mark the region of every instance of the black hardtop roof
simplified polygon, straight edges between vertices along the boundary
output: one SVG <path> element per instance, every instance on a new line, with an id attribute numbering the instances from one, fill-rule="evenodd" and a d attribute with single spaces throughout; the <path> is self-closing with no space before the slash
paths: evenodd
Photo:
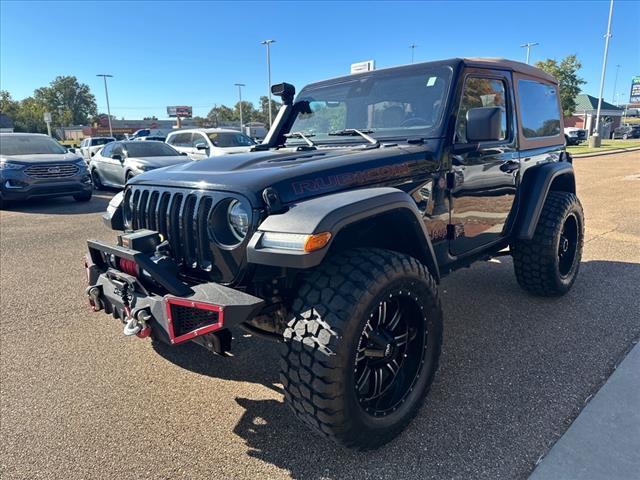
<path id="1" fill-rule="evenodd" d="M 428 66 L 434 67 L 449 66 L 455 69 L 460 66 L 477 67 L 498 70 L 503 70 L 515 72 L 542 80 L 550 83 L 557 84 L 557 80 L 552 76 L 540 69 L 524 63 L 506 59 L 498 58 L 453 58 L 451 59 L 428 62 L 417 63 L 385 68 L 371 71 L 337 77 L 312 83 L 306 86 L 305 89 L 312 89 L 331 84 L 338 83 L 360 76 L 374 75 L 379 72 L 387 74 L 395 72 L 402 72 L 422 69 Z"/>

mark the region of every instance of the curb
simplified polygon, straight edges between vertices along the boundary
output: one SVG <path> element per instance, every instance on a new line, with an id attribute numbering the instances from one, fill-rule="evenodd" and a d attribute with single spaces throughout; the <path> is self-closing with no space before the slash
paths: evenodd
<path id="1" fill-rule="evenodd" d="M 621 153 L 631 152 L 640 150 L 640 145 L 639 147 L 635 147 L 612 150 L 606 150 L 608 151 L 589 153 L 575 154 L 571 154 L 571 158 L 581 158 L 594 157 L 612 154 Z"/>

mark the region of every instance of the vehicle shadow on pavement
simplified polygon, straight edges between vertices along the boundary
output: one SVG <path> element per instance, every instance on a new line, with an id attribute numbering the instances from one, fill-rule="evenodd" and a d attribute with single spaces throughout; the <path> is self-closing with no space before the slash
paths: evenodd
<path id="1" fill-rule="evenodd" d="M 263 385 L 282 395 L 282 388 L 279 384 L 279 372 L 278 368 L 279 356 L 277 351 L 278 343 L 252 337 L 239 328 L 232 329 L 233 336 L 232 349 L 233 357 L 226 358 L 215 355 L 199 345 L 190 342 L 177 346 L 171 346 L 155 341 L 151 344 L 157 353 L 170 362 L 180 367 L 202 375 L 228 380 L 248 382 Z"/>
<path id="2" fill-rule="evenodd" d="M 307 429 L 281 400 L 235 399 L 245 411 L 233 431 L 246 442 L 248 455 L 288 471 L 293 478 L 525 478 L 530 474 L 536 462 L 568 427 L 584 406 L 586 399 L 602 385 L 632 342 L 640 336 L 640 296 L 637 289 L 640 284 L 640 264 L 608 261 L 590 261 L 582 263 L 579 277 L 572 291 L 563 298 L 539 298 L 528 295 L 517 286 L 510 258 L 496 263 L 483 263 L 445 278 L 440 286 L 445 316 L 445 337 L 440 369 L 424 405 L 406 431 L 388 445 L 374 452 L 352 452 L 336 446 Z M 233 346 L 237 356 L 226 364 L 202 360 L 207 352 L 196 346 L 183 350 L 169 349 L 159 352 L 169 360 L 198 373 L 240 381 L 255 382 L 279 391 L 276 346 L 264 341 L 256 347 L 255 339 L 242 339 Z"/>
<path id="3" fill-rule="evenodd" d="M 94 193 L 90 201 L 84 202 L 77 202 L 71 197 L 59 197 L 47 199 L 33 199 L 17 202 L 19 201 L 10 202 L 1 209 L 6 212 L 13 212 L 54 215 L 68 215 L 98 213 L 106 211 L 107 205 L 116 192 L 104 191 Z"/>

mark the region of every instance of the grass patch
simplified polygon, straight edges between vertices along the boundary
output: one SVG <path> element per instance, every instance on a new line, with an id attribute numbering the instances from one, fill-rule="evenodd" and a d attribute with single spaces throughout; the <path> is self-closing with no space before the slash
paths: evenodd
<path id="1" fill-rule="evenodd" d="M 568 146 L 567 151 L 572 154 L 578 154 L 602 152 L 609 150 L 623 149 L 636 147 L 640 147 L 640 139 L 634 139 L 630 140 L 602 140 L 600 148 L 589 148 L 587 141 L 577 146 Z"/>

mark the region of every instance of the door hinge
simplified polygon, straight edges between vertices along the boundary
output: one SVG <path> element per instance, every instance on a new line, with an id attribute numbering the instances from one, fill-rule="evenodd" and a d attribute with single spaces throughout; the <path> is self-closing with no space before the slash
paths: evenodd
<path id="1" fill-rule="evenodd" d="M 447 224 L 447 239 L 450 240 L 454 240 L 464 235 L 464 225 L 462 224 Z"/>

